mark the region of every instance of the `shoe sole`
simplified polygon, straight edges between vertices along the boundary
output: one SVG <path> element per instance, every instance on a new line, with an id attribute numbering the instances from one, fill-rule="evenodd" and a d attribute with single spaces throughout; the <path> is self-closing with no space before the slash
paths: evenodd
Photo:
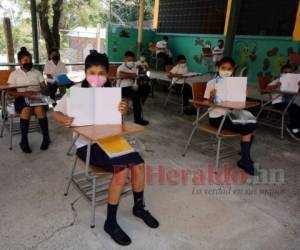
<path id="1" fill-rule="evenodd" d="M 286 130 L 292 138 L 298 141 L 300 141 L 300 138 L 296 137 L 292 132 L 293 131 L 291 131 L 287 128 Z"/>

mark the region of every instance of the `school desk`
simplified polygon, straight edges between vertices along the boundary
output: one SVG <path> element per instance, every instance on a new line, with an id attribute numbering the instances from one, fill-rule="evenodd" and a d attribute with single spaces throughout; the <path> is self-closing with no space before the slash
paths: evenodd
<path id="1" fill-rule="evenodd" d="M 10 84 L 2 84 L 4 85 L 0 85 L 1 99 L 2 115 L 2 119 L 6 119 L 7 117 L 7 110 L 6 95 L 9 90 L 15 89 L 24 88 L 32 86 L 35 86 L 32 84 L 24 84 L 20 85 Z"/>
<path id="2" fill-rule="evenodd" d="M 272 127 L 276 128 L 281 129 L 281 139 L 285 138 L 284 137 L 284 134 L 285 118 L 290 107 L 295 101 L 297 97 L 298 95 L 299 97 L 299 91 L 298 93 L 292 92 L 283 92 L 279 90 L 270 90 L 266 89 L 261 91 L 263 95 L 269 95 L 269 100 L 265 102 L 261 100 L 261 107 L 259 112 L 257 115 L 257 120 L 259 120 L 260 116 L 264 110 L 266 110 L 270 112 L 276 113 L 281 115 L 281 124 L 279 127 L 277 124 L 273 125 L 270 121 L 261 121 L 260 123 L 266 126 Z M 271 106 L 272 102 L 282 96 L 290 96 L 290 99 L 288 104 L 284 110 L 278 110 L 274 108 L 269 106 L 270 104 Z"/>
<path id="3" fill-rule="evenodd" d="M 194 127 L 192 131 L 185 147 L 182 155 L 185 156 L 192 139 L 196 131 L 199 129 L 208 133 L 215 135 L 218 142 L 217 145 L 217 149 L 216 160 L 214 169 L 217 170 L 219 167 L 220 154 L 221 144 L 222 139 L 227 138 L 238 137 L 241 135 L 227 131 L 222 131 L 223 126 L 226 118 L 231 110 L 240 110 L 252 108 L 256 107 L 261 103 L 257 102 L 222 102 L 218 104 L 215 104 L 207 100 L 203 100 L 199 101 L 193 100 L 193 104 L 197 107 L 197 115 L 196 119 L 193 123 Z M 213 108 L 223 108 L 227 109 L 220 124 L 219 128 L 214 128 L 209 125 L 204 125 L 200 126 L 200 121 L 202 121 L 209 113 Z M 202 115 L 200 116 L 200 107 L 208 107 L 207 111 Z"/>
<path id="4" fill-rule="evenodd" d="M 133 123 L 126 123 L 128 122 L 118 125 L 97 125 L 91 126 L 73 127 L 72 129 L 75 134 L 77 134 L 73 142 L 73 146 L 80 135 L 88 141 L 87 148 L 87 155 L 85 163 L 84 175 L 85 179 L 89 181 L 90 185 L 83 184 L 83 186 L 79 183 L 83 183 L 83 179 L 75 180 L 74 172 L 78 158 L 76 157 L 71 173 L 70 177 L 65 193 L 67 196 L 71 181 L 78 189 L 87 199 L 91 201 L 91 227 L 93 228 L 95 225 L 95 209 L 97 200 L 96 199 L 96 194 L 106 192 L 107 195 L 107 189 L 103 190 L 104 183 L 101 184 L 101 190 L 98 190 L 97 183 L 97 178 L 99 178 L 99 175 L 107 175 L 107 172 L 102 172 L 98 170 L 94 167 L 90 166 L 90 162 L 91 146 L 93 142 L 96 142 L 102 139 L 105 139 L 116 136 L 122 136 L 130 134 L 138 133 L 144 131 L 144 127 Z M 109 182 L 106 181 L 105 185 L 108 186 Z M 92 172 L 95 175 L 91 175 Z"/>

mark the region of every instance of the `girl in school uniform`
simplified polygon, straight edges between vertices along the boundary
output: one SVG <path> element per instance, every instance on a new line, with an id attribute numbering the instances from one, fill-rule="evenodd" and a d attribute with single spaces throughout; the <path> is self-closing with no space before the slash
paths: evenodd
<path id="1" fill-rule="evenodd" d="M 112 179 L 109 189 L 109 193 L 107 209 L 107 218 L 104 225 L 104 229 L 111 237 L 115 242 L 121 245 L 128 245 L 132 242 L 129 237 L 121 228 L 117 222 L 117 210 L 124 184 L 126 183 L 129 171 L 131 171 L 131 175 L 134 181 L 132 181 L 134 202 L 133 211 L 133 215 L 141 219 L 151 228 L 157 228 L 159 225 L 158 221 L 145 209 L 144 200 L 144 190 L 145 174 L 144 161 L 139 154 L 135 152 L 111 159 L 97 144 L 93 144 L 91 148 L 91 154 L 90 163 L 95 166 L 100 166 L 106 170 L 114 173 Z M 97 87 L 111 87 L 110 83 L 107 79 L 108 75 L 109 63 L 107 56 L 103 54 L 96 53 L 94 52 L 87 57 L 85 61 L 85 68 L 86 78 L 81 85 L 82 88 Z M 64 96 L 58 103 L 54 110 L 54 119 L 68 128 L 71 126 L 73 118 L 68 116 L 67 115 L 67 109 L 66 96 Z M 87 143 L 83 138 L 79 138 L 76 144 L 77 150 L 77 156 L 84 161 L 85 161 L 87 154 Z M 121 101 L 119 108 L 120 112 L 125 116 L 127 109 L 127 102 Z"/>
<path id="2" fill-rule="evenodd" d="M 225 121 L 223 125 L 223 129 L 237 133 L 241 135 L 241 140 L 240 144 L 241 148 L 241 159 L 237 163 L 238 167 L 244 170 L 250 175 L 254 175 L 255 173 L 254 162 L 251 157 L 251 148 L 255 133 L 256 128 L 256 124 L 233 124 L 230 118 L 226 117 Z M 212 102 L 216 96 L 216 86 L 221 79 L 227 77 L 233 76 L 234 71 L 235 67 L 235 63 L 233 59 L 225 57 L 219 61 L 218 66 L 218 74 L 216 78 L 208 82 L 204 96 L 207 99 Z M 223 108 L 214 108 L 209 114 L 209 119 L 210 125 L 218 129 L 227 110 Z"/>
<path id="3" fill-rule="evenodd" d="M 32 114 L 35 114 L 38 119 L 43 136 L 43 140 L 40 149 L 43 150 L 47 150 L 50 143 L 50 139 L 48 129 L 48 120 L 46 114 L 46 106 L 40 106 L 30 107 L 26 102 L 25 98 L 31 98 L 36 96 L 40 94 L 43 89 L 44 91 L 46 87 L 44 79 L 41 73 L 37 70 L 33 69 L 32 56 L 25 47 L 22 47 L 17 56 L 21 68 L 14 71 L 9 75 L 8 84 L 18 85 L 29 84 L 33 86 L 25 88 L 18 88 L 9 92 L 10 95 L 15 97 L 15 110 L 20 116 L 21 141 L 19 145 L 24 153 L 31 153 L 32 151 L 29 145 L 28 138 L 28 133 L 30 122 L 30 118 Z"/>
<path id="4" fill-rule="evenodd" d="M 292 103 L 290 106 L 288 111 L 290 123 L 287 129 L 288 132 L 293 139 L 300 141 L 300 107 L 296 103 Z M 277 98 L 275 98 L 279 94 L 274 94 L 273 99 L 274 97 L 275 99 L 272 102 L 273 107 L 279 110 L 285 110 L 290 101 L 289 96 L 280 96 Z M 271 90 L 275 90 L 280 88 L 281 84 L 280 79 L 276 79 L 268 85 L 267 89 Z M 286 74 L 293 73 L 293 67 L 290 65 L 284 65 L 281 70 L 281 74 Z M 300 86 L 300 81 L 299 84 Z"/>

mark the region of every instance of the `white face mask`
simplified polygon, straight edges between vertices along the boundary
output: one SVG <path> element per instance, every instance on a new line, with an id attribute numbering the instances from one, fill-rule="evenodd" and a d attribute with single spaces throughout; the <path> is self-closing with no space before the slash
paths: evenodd
<path id="1" fill-rule="evenodd" d="M 186 68 L 186 63 L 182 64 L 180 64 L 181 69 L 182 68 Z"/>
<path id="2" fill-rule="evenodd" d="M 127 62 L 126 64 L 129 69 L 130 67 L 130 69 L 134 67 L 135 66 L 134 62 Z"/>
<path id="3" fill-rule="evenodd" d="M 220 70 L 219 73 L 220 76 L 223 77 L 231 77 L 233 73 L 232 71 Z"/>
<path id="4" fill-rule="evenodd" d="M 143 62 L 145 62 L 146 58 L 144 57 L 140 57 L 140 61 Z"/>

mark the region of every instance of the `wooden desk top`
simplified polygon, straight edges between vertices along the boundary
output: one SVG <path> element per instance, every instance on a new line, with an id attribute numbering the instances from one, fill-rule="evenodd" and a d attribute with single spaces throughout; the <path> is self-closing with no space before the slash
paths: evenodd
<path id="1" fill-rule="evenodd" d="M 209 100 L 205 100 L 201 101 L 193 101 L 194 104 L 202 106 L 218 108 L 234 109 L 239 110 L 252 108 L 257 106 L 261 104 L 258 102 L 245 102 L 247 103 L 239 102 L 228 102 L 230 101 L 220 103 L 218 104 L 212 104 L 214 103 L 207 101 Z"/>
<path id="2" fill-rule="evenodd" d="M 0 85 L 0 90 L 7 90 L 11 89 L 24 88 L 33 86 L 37 86 L 33 84 L 24 84 L 20 85 L 10 84 L 2 84 L 4 85 Z"/>
<path id="3" fill-rule="evenodd" d="M 96 141 L 116 136 L 122 136 L 130 134 L 137 133 L 144 131 L 144 127 L 140 125 L 132 123 L 126 122 L 126 123 L 118 125 L 96 125 L 92 126 L 74 127 L 73 130 L 75 132 L 89 140 L 94 141 Z"/>
<path id="4" fill-rule="evenodd" d="M 273 94 L 288 95 L 295 96 L 299 94 L 299 92 L 285 92 L 277 90 L 270 90 L 267 89 L 260 91 L 267 94 Z"/>

